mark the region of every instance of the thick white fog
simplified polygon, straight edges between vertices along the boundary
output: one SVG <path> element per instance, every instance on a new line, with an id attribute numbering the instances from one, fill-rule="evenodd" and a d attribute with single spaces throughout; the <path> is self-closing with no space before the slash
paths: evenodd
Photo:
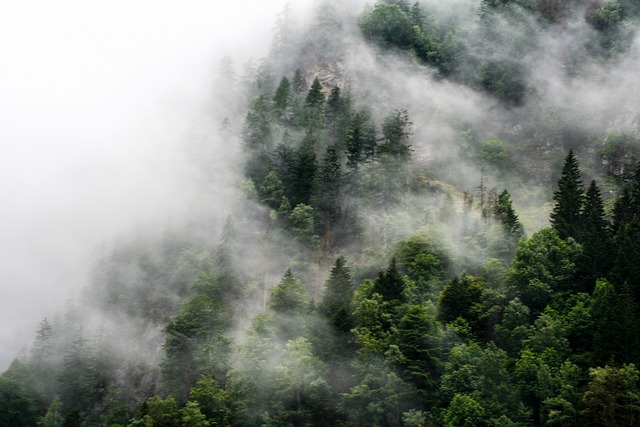
<path id="1" fill-rule="evenodd" d="M 238 69 L 250 57 L 262 57 L 268 52 L 272 26 L 286 0 L 246 0 L 241 2 L 187 1 L 92 1 L 50 1 L 1 2 L 0 16 L 0 200 L 0 372 L 6 368 L 22 347 L 31 342 L 41 318 L 53 315 L 84 286 L 96 249 L 139 227 L 181 219 L 195 202 L 198 178 L 184 146 L 195 125 L 200 133 L 214 132 L 217 124 L 206 120 L 212 106 L 226 108 L 211 102 L 215 69 L 224 55 L 231 55 Z"/>

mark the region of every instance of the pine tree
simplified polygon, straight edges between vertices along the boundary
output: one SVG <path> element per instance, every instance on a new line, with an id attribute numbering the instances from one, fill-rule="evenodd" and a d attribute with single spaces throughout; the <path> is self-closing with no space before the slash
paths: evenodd
<path id="1" fill-rule="evenodd" d="M 280 283 L 273 288 L 269 302 L 270 309 L 280 313 L 291 314 L 302 313 L 308 304 L 305 290 L 301 282 L 295 277 L 289 268 L 284 275 Z"/>
<path id="2" fill-rule="evenodd" d="M 313 192 L 313 188 L 317 170 L 317 161 L 315 151 L 315 146 L 317 142 L 317 138 L 314 132 L 309 129 L 303 140 L 300 147 L 297 151 L 294 167 L 294 176 L 292 184 L 292 193 L 290 199 L 291 204 L 294 206 L 301 204 L 309 205 L 311 197 Z"/>
<path id="3" fill-rule="evenodd" d="M 303 125 L 310 129 L 319 129 L 323 127 L 323 108 L 325 100 L 325 97 L 322 91 L 322 87 L 318 78 L 315 78 L 305 98 L 304 117 Z"/>
<path id="4" fill-rule="evenodd" d="M 376 153 L 377 146 L 375 125 L 371 121 L 365 112 L 358 112 L 351 120 L 348 128 L 346 132 L 346 137 L 345 144 L 347 160 L 347 167 L 352 171 L 357 171 L 360 164 L 373 159 Z"/>
<path id="5" fill-rule="evenodd" d="M 610 360 L 628 363 L 636 360 L 638 353 L 638 346 L 637 305 L 634 301 L 629 287 L 625 284 L 617 287 L 606 280 L 598 281 L 595 288 L 591 310 L 591 315 L 594 321 L 594 331 L 593 352 L 597 363 L 603 363 Z"/>
<path id="6" fill-rule="evenodd" d="M 353 296 L 354 288 L 353 280 L 349 269 L 346 264 L 345 258 L 341 256 L 336 259 L 329 278 L 325 284 L 325 293 L 320 308 L 322 312 L 329 320 L 334 329 L 341 334 L 347 334 L 353 328 L 353 321 L 351 315 L 350 304 Z"/>
<path id="7" fill-rule="evenodd" d="M 316 183 L 314 190 L 313 204 L 321 216 L 322 224 L 326 228 L 337 222 L 340 214 L 340 199 L 342 183 L 342 174 L 338 155 L 335 146 L 329 146 L 319 167 Z"/>
<path id="8" fill-rule="evenodd" d="M 584 207 L 581 213 L 580 221 L 581 227 L 578 241 L 582 246 L 582 252 L 578 261 L 579 275 L 584 276 L 586 291 L 591 292 L 595 284 L 596 279 L 602 277 L 606 277 L 611 267 L 613 251 L 612 240 L 609 223 L 605 217 L 604 206 L 601 198 L 600 191 L 594 179 L 590 185 L 586 193 L 584 201 Z"/>
<path id="9" fill-rule="evenodd" d="M 322 92 L 322 87 L 320 82 L 317 76 L 313 81 L 311 86 L 307 94 L 305 101 L 306 106 L 311 108 L 318 109 L 322 108 L 325 98 L 324 94 Z"/>
<path id="10" fill-rule="evenodd" d="M 524 230 L 512 205 L 510 194 L 505 189 L 498 195 L 495 209 L 497 218 L 500 222 L 504 231 L 507 235 L 513 237 L 517 242 L 524 234 Z"/>
<path id="11" fill-rule="evenodd" d="M 281 205 L 284 198 L 285 198 L 283 186 L 275 171 L 272 171 L 268 173 L 259 189 L 260 193 L 261 201 L 271 208 L 274 209 L 278 209 Z"/>
<path id="12" fill-rule="evenodd" d="M 551 214 L 551 224 L 558 232 L 560 238 L 565 239 L 569 237 L 577 239 L 580 232 L 580 225 L 581 213 L 584 202 L 584 195 L 582 182 L 580 176 L 581 174 L 577 160 L 574 155 L 571 149 L 566 157 L 558 184 L 558 189 L 554 194 L 555 205 Z"/>
<path id="13" fill-rule="evenodd" d="M 269 108 L 267 100 L 264 95 L 260 95 L 253 100 L 252 105 L 245 119 L 243 130 L 243 140 L 248 148 L 253 149 L 270 146 L 272 137 L 270 120 L 269 119 Z"/>
<path id="14" fill-rule="evenodd" d="M 373 291 L 381 295 L 385 301 L 399 303 L 404 301 L 404 290 L 405 284 L 397 267 L 396 258 L 394 257 L 391 261 L 389 266 L 386 271 L 379 273 L 374 283 Z"/>
<path id="15" fill-rule="evenodd" d="M 409 119 L 407 110 L 395 110 L 388 115 L 384 120 L 382 124 L 383 142 L 378 148 L 379 153 L 390 154 L 402 158 L 409 158 L 411 149 L 407 142 L 410 135 L 409 129 L 412 124 Z"/>
<path id="16" fill-rule="evenodd" d="M 287 77 L 282 77 L 278 87 L 274 95 L 273 102 L 273 107 L 275 115 L 282 120 L 287 121 L 289 117 L 288 110 L 291 105 L 291 83 Z"/>

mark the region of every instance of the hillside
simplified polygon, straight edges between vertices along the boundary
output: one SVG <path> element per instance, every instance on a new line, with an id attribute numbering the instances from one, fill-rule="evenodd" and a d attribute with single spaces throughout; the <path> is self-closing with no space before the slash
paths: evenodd
<path id="1" fill-rule="evenodd" d="M 456 0 L 451 2 L 388 0 L 362 7 L 346 2 L 318 2 L 309 16 L 289 6 L 276 21 L 270 56 L 246 63 L 240 73 L 228 57 L 217 68 L 213 96 L 226 106 L 211 113 L 219 125 L 217 136 L 237 153 L 240 180 L 225 184 L 234 195 L 223 229 L 216 237 L 204 233 L 216 213 L 204 213 L 199 220 L 158 234 L 148 233 L 125 238 L 98 259 L 82 296 L 55 319 L 43 319 L 32 344 L 0 377 L 0 426 L 640 426 L 640 331 L 636 323 L 640 312 L 640 153 L 638 23 L 640 8 L 634 1 Z M 216 186 L 216 153 L 193 143 L 195 166 Z"/>

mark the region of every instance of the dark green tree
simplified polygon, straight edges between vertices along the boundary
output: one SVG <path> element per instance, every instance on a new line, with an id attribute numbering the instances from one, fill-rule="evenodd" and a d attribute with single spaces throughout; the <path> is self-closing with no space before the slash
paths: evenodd
<path id="1" fill-rule="evenodd" d="M 273 102 L 273 109 L 276 117 L 286 122 L 289 118 L 289 110 L 291 107 L 291 83 L 287 77 L 282 77 L 282 78 L 274 95 Z"/>
<path id="2" fill-rule="evenodd" d="M 611 427 L 636 426 L 640 425 L 640 392 L 638 388 L 638 370 L 633 364 L 618 366 L 611 363 L 603 367 L 594 368 L 590 370 L 590 381 L 584 396 L 585 409 L 583 413 L 582 425 L 589 427 Z"/>
<path id="3" fill-rule="evenodd" d="M 565 239 L 571 237 L 578 240 L 580 233 L 581 215 L 584 203 L 584 193 L 579 166 L 572 150 L 571 149 L 565 159 L 560 178 L 558 182 L 558 190 L 554 192 L 553 199 L 555 203 L 550 219 L 553 228 L 557 230 L 560 238 Z"/>
<path id="4" fill-rule="evenodd" d="M 305 100 L 305 124 L 307 127 L 316 129 L 322 127 L 322 122 L 323 110 L 325 99 L 324 93 L 322 91 L 322 86 L 317 76 L 313 81 L 311 86 L 308 91 Z"/>
<path id="5" fill-rule="evenodd" d="M 408 141 L 410 134 L 409 130 L 412 124 L 409 119 L 407 110 L 393 110 L 384 120 L 382 124 L 382 133 L 383 135 L 382 142 L 378 147 L 378 154 L 388 154 L 407 159 L 410 155 L 411 149 Z"/>
<path id="6" fill-rule="evenodd" d="M 498 196 L 496 202 L 495 210 L 497 218 L 506 234 L 517 241 L 524 236 L 524 229 L 513 207 L 510 195 L 505 188 Z"/>
<path id="7" fill-rule="evenodd" d="M 393 257 L 386 271 L 379 272 L 374 282 L 373 292 L 380 294 L 385 301 L 397 304 L 403 302 L 405 298 L 404 293 L 405 283 L 397 267 L 396 259 Z"/>
<path id="8" fill-rule="evenodd" d="M 325 284 L 325 293 L 320 308 L 322 312 L 328 319 L 334 330 L 341 334 L 347 334 L 353 327 L 353 320 L 352 315 L 351 302 L 355 288 L 351 274 L 344 257 L 340 256 L 336 260 L 329 277 Z"/>
<path id="9" fill-rule="evenodd" d="M 294 165 L 294 171 L 292 186 L 292 193 L 289 199 L 293 207 L 301 204 L 311 205 L 310 200 L 312 196 L 318 166 L 315 149 L 317 142 L 317 136 L 313 131 L 309 130 L 306 134 L 299 148 L 296 153 L 296 157 Z"/>
<path id="10" fill-rule="evenodd" d="M 577 259 L 580 253 L 580 247 L 573 239 L 563 240 L 554 228 L 547 228 L 534 233 L 529 239 L 520 241 L 513 260 L 510 281 L 516 296 L 535 313 L 541 312 L 546 305 L 550 303 L 553 297 L 559 301 L 578 290 L 578 285 L 575 280 Z"/>
<path id="11" fill-rule="evenodd" d="M 408 377 L 418 388 L 425 391 L 428 395 L 433 393 L 438 382 L 442 366 L 442 357 L 444 353 L 442 346 L 442 331 L 433 314 L 422 305 L 412 305 L 404 316 L 399 321 L 396 338 L 398 347 L 403 356 L 401 364 L 405 370 Z"/>
<path id="12" fill-rule="evenodd" d="M 12 380 L 4 377 L 0 377 L 0 425 L 7 426 L 36 427 L 36 407 L 34 397 L 29 394 L 18 381 Z"/>
<path id="13" fill-rule="evenodd" d="M 165 385 L 173 396 L 183 403 L 187 400 L 189 392 L 201 375 L 210 375 L 223 380 L 229 368 L 228 362 L 230 342 L 224 334 L 229 326 L 232 315 L 232 309 L 231 304 L 225 304 L 223 298 L 220 284 L 213 274 L 200 274 L 192 284 L 194 296 L 185 301 L 179 313 L 165 328 L 167 336 L 164 345 L 165 356 L 161 366 Z"/>
<path id="14" fill-rule="evenodd" d="M 625 284 L 618 287 L 605 280 L 599 280 L 595 288 L 591 309 L 594 324 L 593 339 L 593 351 L 596 362 L 605 363 L 610 360 L 624 363 L 637 362 L 640 355 L 638 347 L 640 337 L 637 322 L 637 304 L 634 300 L 629 286 Z"/>
<path id="15" fill-rule="evenodd" d="M 340 216 L 341 199 L 343 180 L 339 157 L 337 152 L 335 146 L 329 146 L 319 166 L 311 205 L 315 206 L 321 220 L 321 224 L 325 231 L 330 231 L 335 223 L 336 224 Z"/>
<path id="16" fill-rule="evenodd" d="M 586 285 L 584 290 L 590 293 L 594 288 L 596 279 L 607 276 L 611 268 L 614 254 L 610 225 L 606 218 L 600 191 L 594 179 L 590 185 L 586 193 L 580 220 L 581 227 L 578 241 L 582 246 L 582 251 L 578 263 L 579 274 Z"/>
<path id="17" fill-rule="evenodd" d="M 451 322 L 459 318 L 465 319 L 474 330 L 478 330 L 480 317 L 484 310 L 482 303 L 482 295 L 485 288 L 484 284 L 474 277 L 463 274 L 460 278 L 455 278 L 445 286 L 441 294 L 439 303 L 440 307 L 440 316 L 443 321 L 447 323 Z"/>
<path id="18" fill-rule="evenodd" d="M 272 289 L 269 304 L 270 308 L 277 312 L 287 314 L 299 314 L 305 311 L 308 304 L 305 289 L 301 282 L 295 277 L 289 268 L 285 273 L 280 283 Z"/>

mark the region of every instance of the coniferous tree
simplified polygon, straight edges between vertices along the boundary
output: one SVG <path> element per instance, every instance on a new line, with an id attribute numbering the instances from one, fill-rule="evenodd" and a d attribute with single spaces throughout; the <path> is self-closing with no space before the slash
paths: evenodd
<path id="1" fill-rule="evenodd" d="M 353 281 L 349 268 L 347 267 L 345 258 L 341 256 L 336 259 L 329 278 L 325 284 L 325 293 L 320 308 L 323 313 L 329 320 L 334 329 L 341 334 L 347 334 L 353 327 L 353 318 L 352 320 L 350 305 L 354 290 Z"/>
<path id="2" fill-rule="evenodd" d="M 513 207 L 510 195 L 507 190 L 503 190 L 498 196 L 496 202 L 496 215 L 507 235 L 513 237 L 517 242 L 524 234 L 524 229 Z"/>
<path id="3" fill-rule="evenodd" d="M 301 204 L 305 204 L 309 205 L 313 190 L 317 169 L 317 162 L 315 148 L 317 142 L 317 138 L 314 132 L 309 129 L 303 140 L 300 147 L 297 151 L 294 167 L 294 175 L 292 185 L 292 194 L 290 198 L 290 203 L 294 206 Z"/>
<path id="4" fill-rule="evenodd" d="M 295 94 L 301 94 L 306 90 L 307 84 L 305 80 L 304 76 L 301 70 L 300 69 L 296 69 L 294 75 L 292 83 L 292 88 Z"/>
<path id="5" fill-rule="evenodd" d="M 409 158 L 411 149 L 407 142 L 410 135 L 409 129 L 412 124 L 409 119 L 407 110 L 395 110 L 388 115 L 383 121 L 382 126 L 383 142 L 378 147 L 379 154 L 390 154 L 405 159 Z"/>
<path id="6" fill-rule="evenodd" d="M 273 102 L 273 107 L 275 116 L 282 120 L 286 122 L 289 118 L 289 110 L 291 106 L 291 83 L 287 77 L 282 77 L 278 87 L 274 95 Z"/>
<path id="7" fill-rule="evenodd" d="M 434 316 L 424 307 L 420 305 L 413 305 L 401 319 L 398 325 L 397 341 L 399 349 L 402 353 L 403 357 L 401 364 L 405 369 L 408 377 L 419 389 L 429 392 L 433 392 L 438 382 L 437 380 L 440 373 L 442 363 L 441 359 L 442 353 L 441 331 L 440 326 Z"/>
<path id="8" fill-rule="evenodd" d="M 288 133 L 285 133 L 285 141 L 277 145 L 272 155 L 273 168 L 283 187 L 284 195 L 287 199 L 292 199 L 293 193 L 293 185 L 295 178 L 296 152 L 286 140 L 288 139 Z"/>
<path id="9" fill-rule="evenodd" d="M 324 228 L 330 227 L 337 222 L 340 214 L 340 199 L 342 183 L 342 174 L 340 166 L 340 161 L 335 146 L 329 146 L 319 167 L 312 201 L 321 217 Z"/>
<path id="10" fill-rule="evenodd" d="M 285 195 L 283 185 L 274 170 L 268 173 L 259 189 L 260 191 L 261 201 L 271 208 L 274 209 L 278 209 L 282 204 Z"/>
<path id="11" fill-rule="evenodd" d="M 558 189 L 554 194 L 553 198 L 555 205 L 551 214 L 551 221 L 552 227 L 558 231 L 560 238 L 565 239 L 569 237 L 577 239 L 580 232 L 580 224 L 581 214 L 584 202 L 584 194 L 579 166 L 572 150 L 571 149 L 566 157 L 558 184 Z"/>
<path id="12" fill-rule="evenodd" d="M 311 129 L 320 129 L 323 125 L 323 109 L 325 97 L 322 91 L 322 86 L 318 78 L 316 77 L 308 91 L 305 100 L 305 118 L 304 125 Z"/>
<path id="13" fill-rule="evenodd" d="M 325 100 L 325 96 L 322 92 L 322 86 L 317 76 L 313 81 L 311 87 L 310 87 L 305 100 L 307 107 L 318 109 L 322 107 Z"/>
<path id="14" fill-rule="evenodd" d="M 277 312 L 287 314 L 299 314 L 303 312 L 307 305 L 306 293 L 303 285 L 293 274 L 290 268 L 285 273 L 280 283 L 273 288 L 269 302 L 270 308 Z"/>
<path id="15" fill-rule="evenodd" d="M 601 198 L 600 191 L 594 179 L 591 183 L 586 193 L 584 201 L 584 207 L 581 213 L 580 222 L 581 226 L 578 241 L 582 246 L 582 251 L 578 263 L 579 275 L 583 276 L 585 283 L 587 292 L 591 291 L 595 285 L 595 280 L 600 277 L 606 277 L 611 267 L 613 251 L 612 239 L 610 229 L 610 225 L 605 217 L 604 206 Z"/>
<path id="16" fill-rule="evenodd" d="M 395 256 L 391 261 L 387 270 L 379 273 L 374 283 L 373 291 L 381 295 L 384 301 L 399 303 L 404 301 L 404 288 L 405 286 L 404 281 L 397 267 Z"/>
<path id="17" fill-rule="evenodd" d="M 610 360 L 626 363 L 637 362 L 637 358 L 640 354 L 638 350 L 638 344 L 637 305 L 629 288 L 626 284 L 617 287 L 605 280 L 600 280 L 595 288 L 591 309 L 591 314 L 594 320 L 593 349 L 595 360 L 599 363 L 604 363 Z"/>

